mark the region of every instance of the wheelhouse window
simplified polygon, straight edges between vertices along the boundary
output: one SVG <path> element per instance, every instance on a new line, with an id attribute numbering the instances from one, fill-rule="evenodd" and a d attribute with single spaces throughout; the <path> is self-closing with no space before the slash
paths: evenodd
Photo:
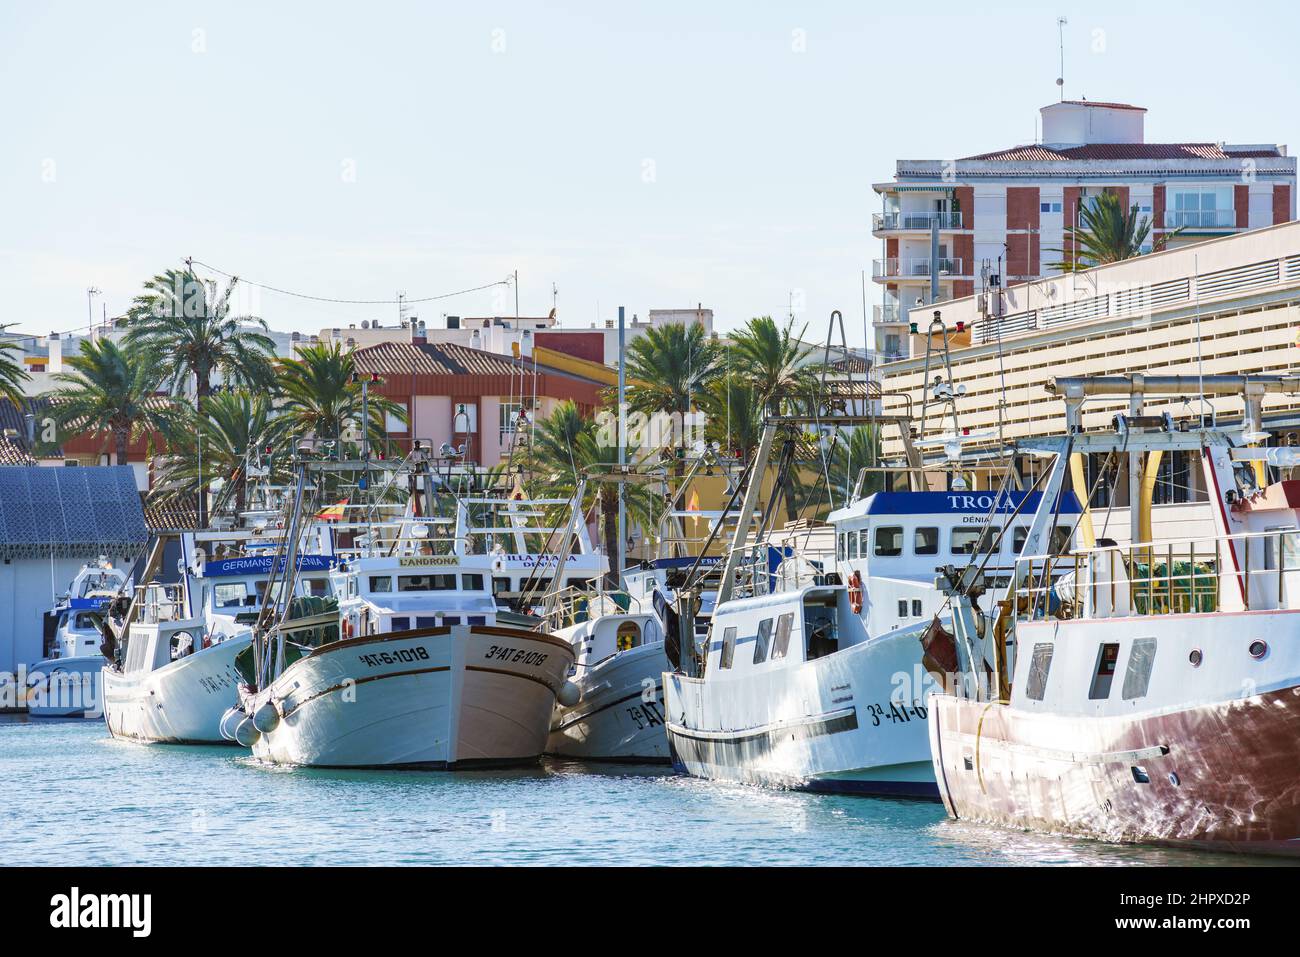
<path id="1" fill-rule="evenodd" d="M 753 659 L 753 664 L 763 663 L 767 660 L 770 647 L 773 620 L 769 618 L 762 621 L 759 626 L 755 642 L 755 647 Z"/>
<path id="2" fill-rule="evenodd" d="M 414 575 L 398 576 L 397 583 L 397 592 L 414 592 L 448 590 L 455 590 L 457 586 L 457 577 L 453 574 L 434 574 L 432 575 Z"/>
<path id="3" fill-rule="evenodd" d="M 939 550 L 939 529 L 935 527 L 917 527 L 914 532 L 914 555 L 936 555 Z"/>
<path id="4" fill-rule="evenodd" d="M 511 591 L 511 580 L 507 577 L 493 577 L 492 582 L 492 590 L 494 595 Z"/>
<path id="5" fill-rule="evenodd" d="M 771 656 L 773 660 L 782 659 L 787 656 L 794 615 L 790 613 L 786 613 L 778 617 L 776 629 L 776 634 L 772 649 Z"/>
<path id="6" fill-rule="evenodd" d="M 482 591 L 484 588 L 484 579 L 483 575 L 475 573 L 473 574 L 466 574 L 462 575 L 462 588 L 467 591 Z"/>
<path id="7" fill-rule="evenodd" d="M 369 576 L 369 591 L 372 593 L 387 593 L 392 592 L 392 576 Z"/>
<path id="8" fill-rule="evenodd" d="M 720 653 L 719 665 L 720 669 L 728 669 L 732 668 L 735 650 L 737 629 L 734 627 L 729 627 L 724 630 L 724 635 Z"/>
<path id="9" fill-rule="evenodd" d="M 1023 552 L 1024 546 L 1027 540 L 1029 532 L 1028 526 L 1017 526 L 1012 529 L 1011 544 L 1013 553 L 1017 555 Z"/>
<path id="10" fill-rule="evenodd" d="M 848 532 L 847 553 L 846 557 L 849 559 L 856 559 L 858 556 L 858 533 L 854 531 L 849 533 Z"/>
<path id="11" fill-rule="evenodd" d="M 219 609 L 243 606 L 249 596 L 246 582 L 241 582 L 217 584 L 214 590 L 214 606 Z"/>
<path id="12" fill-rule="evenodd" d="M 953 554 L 975 554 L 977 551 L 982 554 L 989 554 L 996 553 L 997 535 L 989 530 L 981 528 L 954 528 L 951 535 L 951 549 Z"/>
<path id="13" fill-rule="evenodd" d="M 328 583 L 325 579 L 319 578 L 302 579 L 302 593 L 314 597 L 325 597 L 328 593 Z"/>
<path id="14" fill-rule="evenodd" d="M 876 527 L 874 539 L 874 555 L 884 557 L 892 557 L 901 555 L 903 550 L 903 529 L 899 526 Z"/>

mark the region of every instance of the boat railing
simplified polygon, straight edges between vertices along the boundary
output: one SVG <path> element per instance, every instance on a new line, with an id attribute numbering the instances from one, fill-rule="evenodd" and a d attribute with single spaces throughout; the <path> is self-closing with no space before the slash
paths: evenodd
<path id="1" fill-rule="evenodd" d="M 653 609 L 626 591 L 615 591 L 595 592 L 582 588 L 571 586 L 560 590 L 550 597 L 554 603 L 545 620 L 545 628 L 554 631 L 605 615 L 614 614 L 641 614 Z"/>
<path id="2" fill-rule="evenodd" d="M 135 600 L 140 610 L 137 621 L 144 624 L 157 624 L 183 619 L 184 601 L 183 587 L 180 583 L 170 584 L 151 583 L 135 587 Z"/>
<path id="3" fill-rule="evenodd" d="M 1080 549 L 1056 556 L 1025 556 L 1016 561 L 1016 616 L 1022 620 L 1125 617 L 1241 610 L 1300 608 L 1300 529 L 1293 528 Z"/>
<path id="4" fill-rule="evenodd" d="M 800 547 L 762 543 L 743 545 L 736 569 L 736 581 L 732 598 L 754 597 L 781 592 L 798 590 L 810 586 L 839 584 L 834 547 L 820 548 Z"/>

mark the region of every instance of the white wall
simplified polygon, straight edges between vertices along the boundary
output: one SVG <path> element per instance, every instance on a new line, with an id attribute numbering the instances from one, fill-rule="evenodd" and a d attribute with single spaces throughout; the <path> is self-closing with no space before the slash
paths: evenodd
<path id="1" fill-rule="evenodd" d="M 53 588 L 51 582 L 51 563 L 49 559 L 14 559 L 7 563 L 0 561 L 0 670 L 14 672 L 19 663 L 31 664 L 41 659 L 43 648 L 42 620 L 44 613 L 52 607 L 54 592 L 63 593 L 85 562 L 95 559 L 98 555 L 87 555 L 83 557 L 53 560 Z M 115 562 L 121 564 L 121 556 L 114 556 Z"/>

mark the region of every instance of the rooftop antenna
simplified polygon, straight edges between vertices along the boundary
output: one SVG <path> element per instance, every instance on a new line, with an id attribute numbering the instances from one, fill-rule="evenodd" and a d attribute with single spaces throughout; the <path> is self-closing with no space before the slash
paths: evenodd
<path id="1" fill-rule="evenodd" d="M 1064 56 L 1063 37 L 1064 27 L 1069 23 L 1066 17 L 1057 17 L 1058 31 L 1058 40 L 1060 60 L 1060 70 L 1056 82 L 1058 89 L 1059 98 L 1063 103 L 1064 95 Z"/>

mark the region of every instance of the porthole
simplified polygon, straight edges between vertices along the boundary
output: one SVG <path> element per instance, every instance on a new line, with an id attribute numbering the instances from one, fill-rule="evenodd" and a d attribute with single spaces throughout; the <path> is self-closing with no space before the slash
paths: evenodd
<path id="1" fill-rule="evenodd" d="M 1203 658 L 1203 654 L 1200 648 L 1195 648 L 1189 653 L 1188 660 L 1193 667 L 1198 667 L 1201 665 Z"/>
<path id="2" fill-rule="evenodd" d="M 1177 773 L 1172 771 L 1168 773 L 1168 779 L 1171 785 L 1175 786 L 1179 786 L 1180 782 L 1180 779 Z"/>
<path id="3" fill-rule="evenodd" d="M 1250 643 L 1248 648 L 1249 654 L 1256 659 L 1262 659 L 1268 653 L 1268 646 L 1265 641 L 1258 639 Z"/>

